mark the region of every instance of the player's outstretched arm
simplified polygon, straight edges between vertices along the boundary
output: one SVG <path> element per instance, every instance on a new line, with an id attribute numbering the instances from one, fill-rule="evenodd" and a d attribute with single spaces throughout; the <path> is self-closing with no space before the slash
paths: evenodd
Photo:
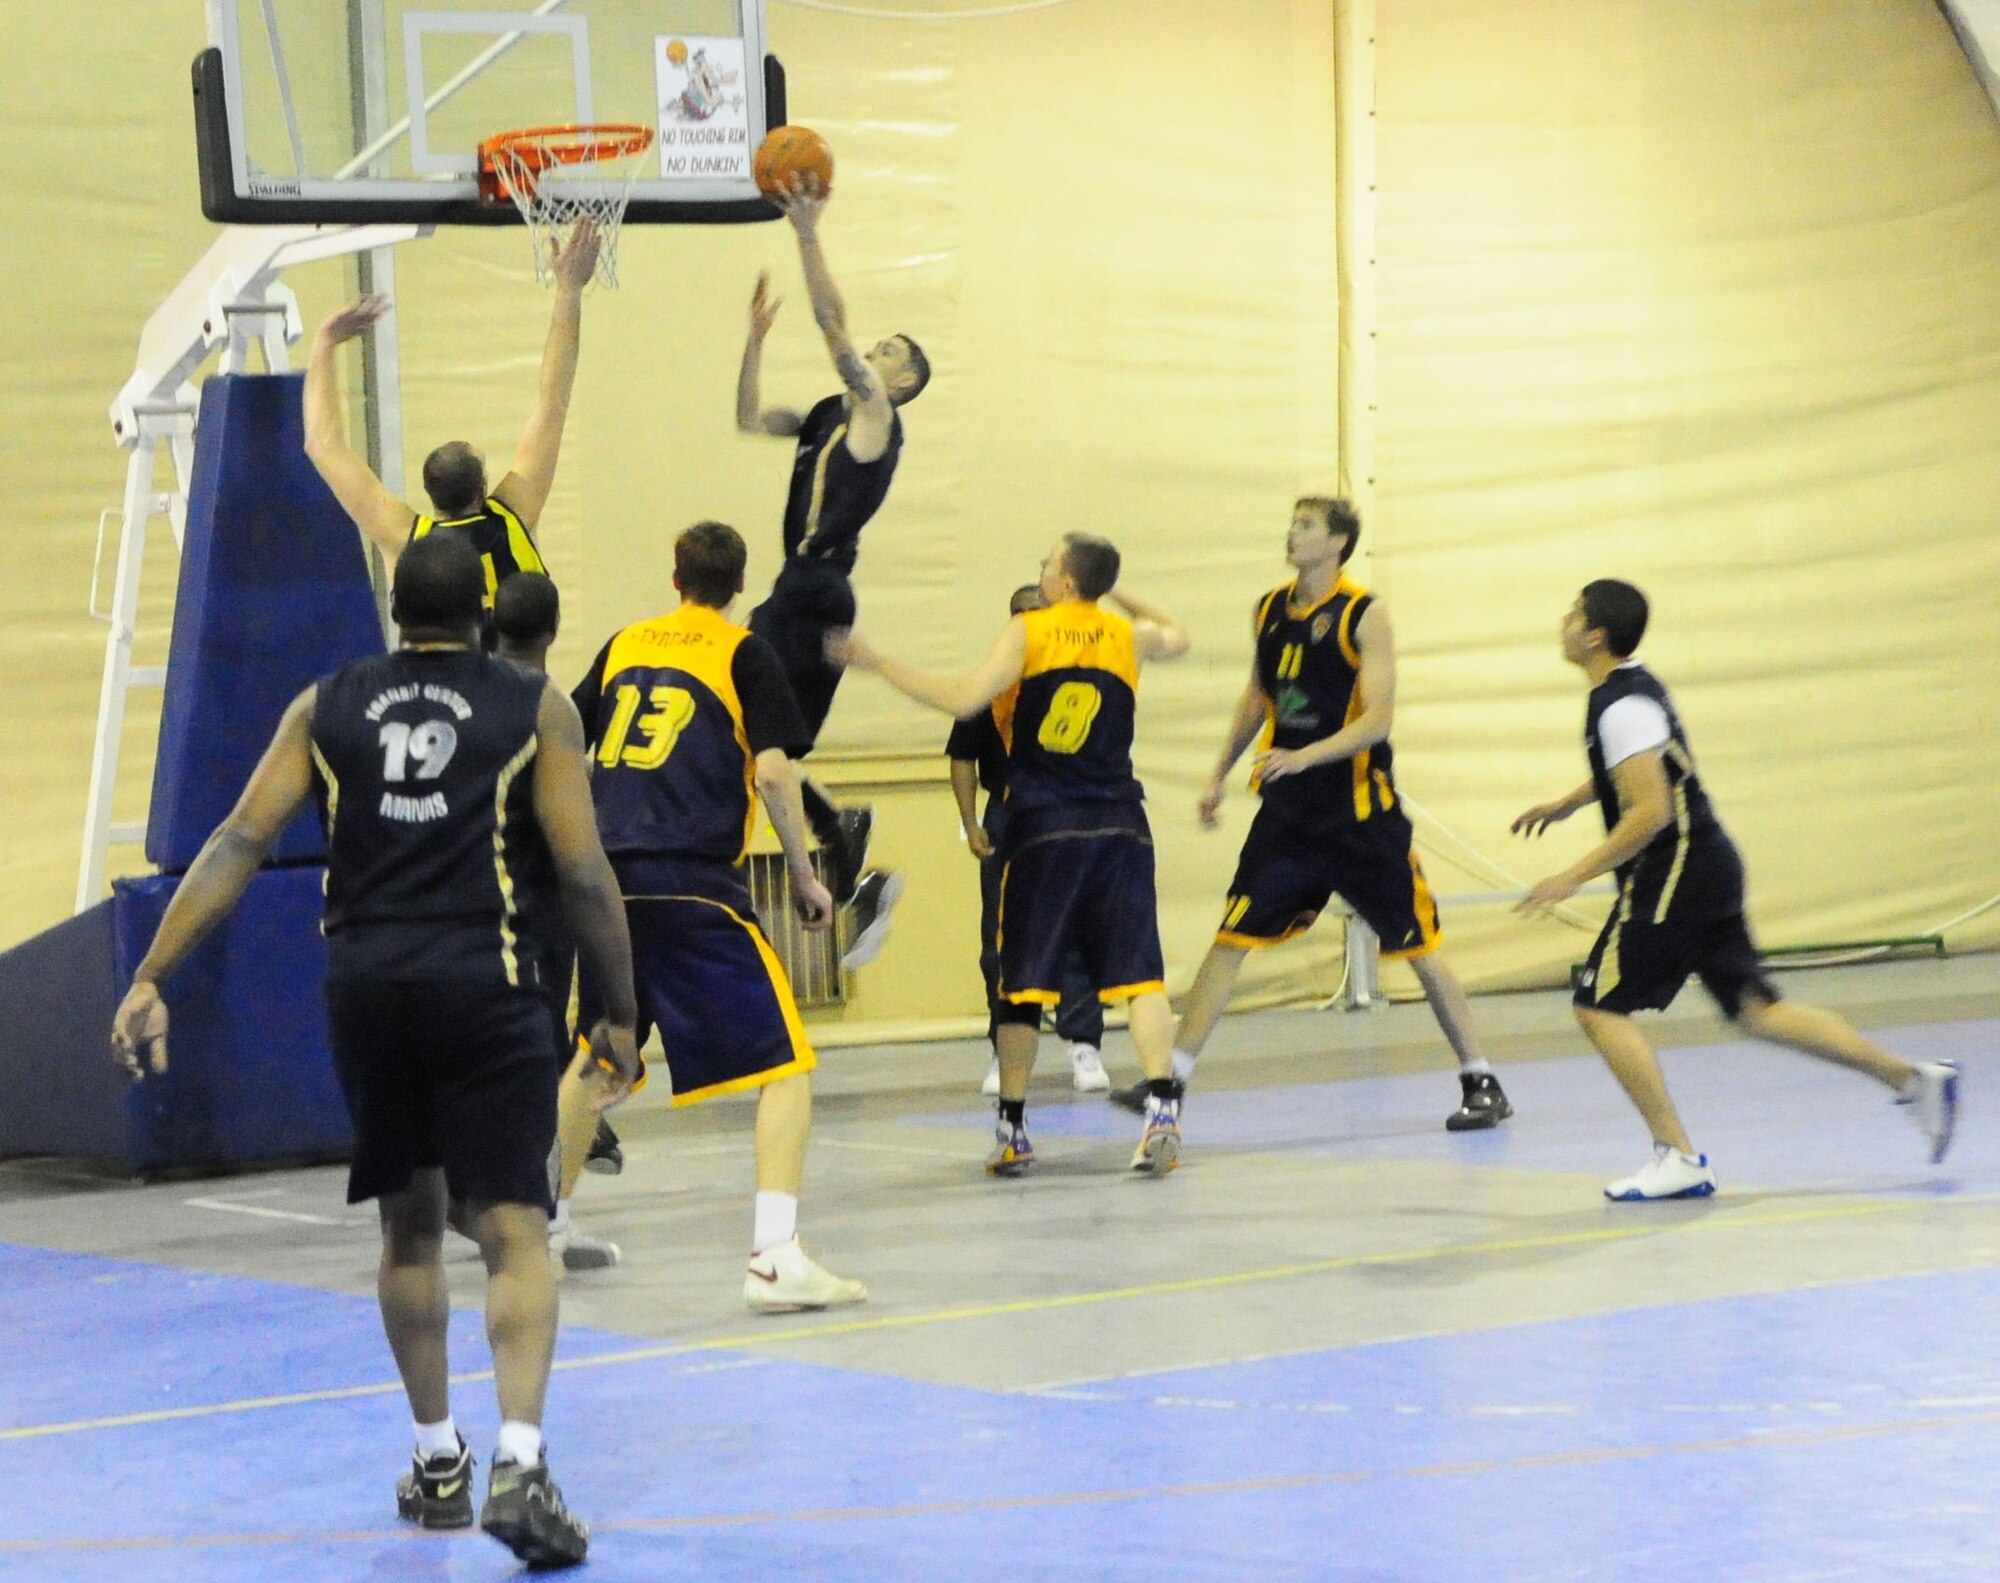
<path id="1" fill-rule="evenodd" d="M 739 374 L 736 399 L 736 421 L 740 432 L 787 437 L 796 436 L 804 425 L 799 412 L 785 408 L 764 408 L 761 403 L 761 356 L 764 342 L 774 322 L 783 299 L 770 295 L 768 271 L 760 272 L 751 300 L 749 328 Z"/>
<path id="2" fill-rule="evenodd" d="M 1135 643 L 1142 660 L 1166 662 L 1182 658 L 1191 649 L 1191 640 L 1185 629 L 1160 609 L 1119 588 L 1111 591 L 1106 597 L 1132 617 Z"/>
<path id="3" fill-rule="evenodd" d="M 972 671 L 960 677 L 924 671 L 881 654 L 856 632 L 834 632 L 826 640 L 829 662 L 876 673 L 900 692 L 920 703 L 962 719 L 972 718 L 1020 680 L 1025 667 L 1027 642 L 1025 622 L 1018 615 L 1010 621 L 988 656 Z"/>
<path id="4" fill-rule="evenodd" d="M 310 351 L 304 389 L 305 451 L 350 519 L 392 560 L 404 547 L 416 515 L 409 505 L 392 494 L 348 441 L 335 358 L 338 346 L 366 332 L 393 307 L 387 296 L 368 295 L 329 317 L 317 332 Z"/>
<path id="5" fill-rule="evenodd" d="M 590 793 L 582 724 L 572 703 L 552 682 L 544 687 L 537 719 L 538 744 L 533 770 L 532 793 L 537 820 L 554 859 L 564 912 L 586 969 L 603 996 L 608 1022 L 608 1050 L 592 1040 L 593 1053 L 609 1058 L 616 1081 L 628 1086 L 639 1072 L 635 1034 L 637 1014 L 629 931 L 617 880 L 601 847 Z"/>
<path id="6" fill-rule="evenodd" d="M 310 795 L 312 782 L 311 737 L 316 690 L 310 687 L 292 702 L 234 809 L 209 838 L 177 890 L 115 1016 L 111 1040 L 118 1061 L 137 1079 L 148 1069 L 141 1059 L 150 1051 L 150 1071 L 166 1071 L 167 1011 L 158 989 L 212 929 L 230 912 L 280 836 Z"/>
<path id="7" fill-rule="evenodd" d="M 586 220 L 573 232 L 566 247 L 560 247 L 552 265 L 556 280 L 554 306 L 541 366 L 536 404 L 519 440 L 511 468 L 494 493 L 532 530 L 537 524 L 553 487 L 579 357 L 582 294 L 593 275 L 602 244 L 596 227 Z"/>
<path id="8" fill-rule="evenodd" d="M 1622 813 L 1604 841 L 1570 867 L 1537 883 L 1516 907 L 1515 912 L 1541 912 L 1574 895 L 1583 885 L 1632 859 L 1673 822 L 1672 796 L 1661 750 L 1651 749 L 1634 754 L 1611 768 Z"/>
<path id="9" fill-rule="evenodd" d="M 1551 824 L 1565 820 L 1595 801 L 1594 784 L 1586 780 L 1562 797 L 1530 808 L 1517 817 L 1509 827 L 1512 834 L 1538 838 Z"/>
<path id="10" fill-rule="evenodd" d="M 795 231 L 809 298 L 835 367 L 850 396 L 851 406 L 845 444 L 856 461 L 866 463 L 878 460 L 886 452 L 893 432 L 894 412 L 885 383 L 860 354 L 848 330 L 843 299 L 833 279 L 818 237 L 818 221 L 827 199 L 805 177 L 794 177 L 792 187 L 772 200 L 785 212 Z"/>
<path id="11" fill-rule="evenodd" d="M 1361 660 L 1356 683 L 1362 706 L 1359 715 L 1336 734 L 1293 750 L 1274 749 L 1260 756 L 1257 772 L 1264 781 L 1279 779 L 1319 765 L 1348 759 L 1388 738 L 1393 724 L 1396 684 L 1396 665 L 1392 633 L 1387 612 L 1380 601 L 1374 601 L 1363 614 L 1354 633 Z"/>
<path id="12" fill-rule="evenodd" d="M 1253 664 L 1251 676 L 1233 711 L 1223 747 L 1209 781 L 1196 805 L 1203 826 L 1212 827 L 1218 822 L 1220 809 L 1225 797 L 1228 777 L 1241 756 L 1257 738 L 1270 717 L 1270 700 L 1264 691 Z"/>
<path id="13" fill-rule="evenodd" d="M 804 927 L 814 932 L 831 926 L 836 908 L 830 892 L 813 871 L 803 802 L 800 769 L 782 747 L 770 747 L 757 754 L 755 761 L 755 786 L 780 842 L 792 884 L 794 902 Z"/>

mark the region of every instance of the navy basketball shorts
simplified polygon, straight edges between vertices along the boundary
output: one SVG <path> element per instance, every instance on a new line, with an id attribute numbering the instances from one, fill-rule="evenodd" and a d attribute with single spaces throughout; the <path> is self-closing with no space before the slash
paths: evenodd
<path id="1" fill-rule="evenodd" d="M 1781 997 L 1765 971 L 1745 916 L 1740 912 L 1721 917 L 1655 919 L 1651 908 L 1633 908 L 1628 890 L 1621 890 L 1620 901 L 1595 943 L 1572 996 L 1576 1006 L 1621 1014 L 1668 1008 L 1689 977 L 1694 975 L 1728 1018 L 1735 1019 L 1749 1002 L 1776 1003 Z"/>
<path id="2" fill-rule="evenodd" d="M 1119 1001 L 1164 989 L 1164 964 L 1158 931 L 1154 848 L 1143 810 L 1134 804 L 1108 804 L 1017 812 L 1011 818 L 1001 880 L 998 1001 L 1015 1006 L 1055 1006 L 1060 1002 L 1068 953 L 1078 951 L 1086 976 L 1101 1001 Z"/>
<path id="3" fill-rule="evenodd" d="M 631 939 L 641 1045 L 657 1027 L 675 1106 L 684 1106 L 812 1070 L 817 1063 L 783 968 L 756 919 L 747 887 L 732 864 L 655 858 L 631 860 L 616 858 Z M 585 973 L 580 1003 L 585 1034 L 602 1014 L 602 1002 Z"/>
<path id="4" fill-rule="evenodd" d="M 1267 804 L 1259 809 L 1243 846 L 1216 939 L 1222 945 L 1251 950 L 1279 944 L 1308 930 L 1336 893 L 1379 937 L 1381 957 L 1392 960 L 1419 957 L 1437 949 L 1442 939 L 1437 907 L 1414 850 L 1412 826 L 1399 807 L 1376 813 L 1366 820 L 1306 829 L 1275 816 Z"/>
<path id="5" fill-rule="evenodd" d="M 442 1167 L 450 1196 L 474 1205 L 519 1204 L 553 1210 L 549 1163 L 556 1142 L 558 1072 L 550 1061 L 550 1003 L 537 989 L 452 980 L 398 982 L 333 980 L 327 984 L 333 1062 L 354 1130 L 347 1202 L 354 1203 L 407 1190 L 416 1170 Z"/>
<path id="6" fill-rule="evenodd" d="M 769 596 L 751 611 L 748 628 L 776 650 L 811 739 L 815 741 L 830 711 L 845 669 L 829 662 L 824 651 L 827 634 L 854 625 L 857 603 L 849 576 L 830 562 L 795 557 L 784 564 Z"/>

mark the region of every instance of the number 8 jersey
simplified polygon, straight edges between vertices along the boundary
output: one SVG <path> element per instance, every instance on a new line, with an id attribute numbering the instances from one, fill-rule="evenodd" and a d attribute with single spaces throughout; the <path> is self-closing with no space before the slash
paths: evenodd
<path id="1" fill-rule="evenodd" d="M 606 853 L 704 858 L 734 864 L 742 861 L 755 824 L 755 755 L 774 747 L 796 755 L 810 744 L 774 649 L 714 609 L 688 600 L 671 614 L 625 628 L 608 642 L 573 695 L 594 757 L 592 793 Z"/>
<path id="2" fill-rule="evenodd" d="M 544 679 L 467 649 L 405 650 L 358 661 L 317 685 L 311 745 L 318 796 L 329 845 L 324 931 L 330 943 L 330 977 L 403 981 L 438 978 L 524 984 L 520 939 L 536 922 L 520 916 L 528 901 L 516 888 L 516 877 L 544 841 L 533 814 L 531 769 Z"/>
<path id="3" fill-rule="evenodd" d="M 1023 613 L 1028 645 L 1019 687 L 995 702 L 994 715 L 1009 753 L 1007 804 L 1010 811 L 1077 803 L 1140 802 L 1144 795 L 1132 765 L 1138 667 L 1131 623 L 1089 601 L 1072 601 Z"/>

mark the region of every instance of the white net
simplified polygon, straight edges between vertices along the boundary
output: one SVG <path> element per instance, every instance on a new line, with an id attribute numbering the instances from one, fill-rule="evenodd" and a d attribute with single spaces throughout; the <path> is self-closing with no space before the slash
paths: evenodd
<path id="1" fill-rule="evenodd" d="M 487 146 L 491 165 L 531 231 L 536 278 L 543 285 L 553 284 L 555 261 L 582 224 L 594 223 L 600 245 L 592 283 L 616 288 L 618 243 L 633 184 L 653 137 L 645 128 L 563 128 L 513 135 Z"/>

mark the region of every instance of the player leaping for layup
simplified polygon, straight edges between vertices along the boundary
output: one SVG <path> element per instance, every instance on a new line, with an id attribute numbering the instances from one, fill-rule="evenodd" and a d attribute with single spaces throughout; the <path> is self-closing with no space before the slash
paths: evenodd
<path id="1" fill-rule="evenodd" d="M 742 432 L 797 439 L 783 529 L 784 563 L 769 596 L 750 613 L 749 628 L 777 651 L 808 731 L 808 752 L 824 726 L 843 672 L 827 655 L 826 634 L 853 625 L 857 606 L 850 579 L 858 557 L 860 534 L 885 500 L 903 448 L 903 426 L 897 409 L 919 396 L 930 379 L 929 363 L 913 338 L 898 333 L 861 354 L 847 328 L 845 306 L 819 244 L 817 227 L 826 199 L 816 186 L 796 177 L 790 194 L 776 197 L 796 232 L 808 296 L 844 387 L 801 414 L 794 409 L 762 406 L 760 381 L 762 347 L 780 305 L 763 273 L 755 288 L 737 392 L 736 418 Z M 855 935 L 845 965 L 860 966 L 878 951 L 902 881 L 888 874 L 863 875 L 871 816 L 865 809 L 840 810 L 809 780 L 803 784 L 807 819 L 827 856 L 828 878 L 837 903 L 854 907 Z"/>
<path id="2" fill-rule="evenodd" d="M 312 345 L 304 389 L 306 453 L 341 505 L 391 566 L 408 544 L 444 528 L 464 533 L 481 559 L 488 612 L 500 584 L 518 571 L 547 572 L 533 534 L 552 489 L 578 360 L 582 293 L 595 270 L 600 244 L 596 229 L 585 222 L 555 257 L 555 306 L 543 358 L 537 400 L 506 476 L 489 490 L 483 455 L 465 440 L 449 441 L 429 453 L 421 473 L 434 515 L 420 514 L 386 487 L 348 441 L 334 362 L 335 348 L 372 328 L 391 308 L 388 297 L 367 295 L 325 320 Z"/>

